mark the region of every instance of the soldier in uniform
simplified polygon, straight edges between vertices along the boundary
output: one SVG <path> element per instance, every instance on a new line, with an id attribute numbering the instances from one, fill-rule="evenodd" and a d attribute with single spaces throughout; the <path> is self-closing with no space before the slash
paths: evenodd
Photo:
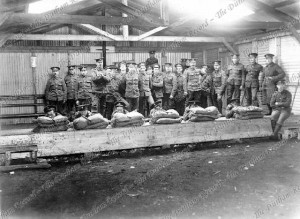
<path id="1" fill-rule="evenodd" d="M 292 95 L 287 89 L 286 91 L 286 86 L 284 81 L 278 81 L 276 87 L 277 85 L 278 90 L 272 96 L 270 103 L 270 105 L 273 109 L 271 116 L 271 123 L 273 131 L 273 136 L 272 134 L 271 139 L 276 140 L 278 140 L 278 134 L 285 120 L 290 116 L 291 112 L 291 107 Z"/>
<path id="2" fill-rule="evenodd" d="M 212 102 L 214 106 L 218 108 L 219 111 L 222 115 L 222 95 L 224 94 L 225 90 L 226 80 L 226 76 L 225 72 L 221 69 L 221 61 L 217 61 L 219 60 L 213 62 L 214 68 L 214 70 L 212 74 L 212 87 L 211 92 Z"/>
<path id="3" fill-rule="evenodd" d="M 149 52 L 150 56 L 146 61 L 146 68 L 149 66 L 153 67 L 154 64 L 158 64 L 158 60 L 159 59 L 155 58 L 155 51 L 151 51 Z"/>
<path id="4" fill-rule="evenodd" d="M 185 80 L 184 85 L 184 95 L 187 96 L 186 101 L 186 107 L 190 101 L 193 101 L 200 102 L 201 96 L 200 86 L 200 82 L 202 78 L 200 71 L 201 70 L 196 69 L 196 59 L 191 59 L 190 62 L 190 67 L 184 71 L 184 76 Z"/>
<path id="5" fill-rule="evenodd" d="M 242 78 L 244 78 L 244 66 L 240 63 L 239 62 L 239 54 L 233 54 L 232 57 L 232 63 L 228 66 L 226 74 L 227 80 L 227 102 L 230 102 L 232 98 L 237 99 L 235 98 L 240 98 L 240 90 L 244 89 L 243 88 L 242 83 Z"/>
<path id="6" fill-rule="evenodd" d="M 122 82 L 121 82 L 125 89 L 125 96 L 126 100 L 129 104 L 128 111 L 138 110 L 139 106 L 140 85 L 139 80 L 139 76 L 138 72 L 134 66 L 135 63 L 134 62 L 130 62 L 128 68 L 129 66 L 128 72 L 123 77 Z"/>
<path id="7" fill-rule="evenodd" d="M 77 92 L 75 98 L 77 100 L 77 105 L 88 105 L 88 110 L 91 111 L 92 106 L 91 108 L 92 101 L 96 101 L 93 99 L 96 98 L 94 94 L 93 96 L 93 83 L 91 77 L 88 77 L 87 74 L 87 70 L 85 66 L 80 66 L 79 69 L 81 74 L 79 78 L 78 79 L 78 83 Z"/>
<path id="8" fill-rule="evenodd" d="M 200 81 L 200 106 L 203 108 L 214 105 L 212 103 L 212 102 L 210 94 L 211 93 L 212 81 L 212 71 L 213 71 L 212 67 L 211 67 L 207 65 L 202 65 L 200 71 L 202 77 Z"/>
<path id="9" fill-rule="evenodd" d="M 66 101 L 67 109 L 67 113 L 69 114 L 76 111 L 75 106 L 76 108 L 76 102 L 75 95 L 77 91 L 76 89 L 78 88 L 77 81 L 78 79 L 76 75 L 75 74 L 75 65 L 71 65 L 69 66 L 68 67 L 68 73 L 64 80 L 67 88 L 67 103 Z"/>
<path id="10" fill-rule="evenodd" d="M 235 114 L 233 110 L 234 107 L 240 106 L 240 99 L 238 98 L 232 98 L 230 102 L 231 103 L 227 105 L 226 109 L 225 116 L 227 119 L 231 118 L 235 118 Z"/>
<path id="11" fill-rule="evenodd" d="M 60 68 L 58 67 L 51 67 L 52 73 L 52 75 L 48 81 L 46 85 L 45 93 L 46 101 L 47 105 L 52 105 L 56 107 L 56 111 L 64 115 L 64 105 L 67 99 L 67 89 L 66 85 L 64 81 L 60 76 L 59 78 L 59 72 Z"/>
<path id="12" fill-rule="evenodd" d="M 115 92 L 118 92 L 120 80 L 122 80 L 118 77 L 117 68 L 117 67 L 113 65 L 108 65 L 110 66 L 106 66 L 105 69 L 106 70 L 105 75 L 109 77 L 110 79 L 110 81 L 106 84 L 106 88 L 107 92 L 105 98 L 105 117 L 110 120 L 113 112 L 114 106 L 116 101 L 118 101 L 117 96 L 116 94 L 115 96 Z"/>
<path id="13" fill-rule="evenodd" d="M 250 64 L 246 66 L 245 70 L 245 74 L 242 83 L 245 88 L 246 105 L 249 106 L 249 105 L 258 106 L 257 94 L 259 87 L 259 76 L 264 68 L 261 65 L 256 62 L 256 59 L 258 55 L 257 53 L 251 53 L 247 56 L 249 57 Z"/>
<path id="14" fill-rule="evenodd" d="M 151 92 L 152 83 L 151 80 L 151 76 L 146 73 L 146 66 L 144 62 L 141 62 L 139 65 L 139 81 L 141 84 L 140 88 L 139 111 L 141 114 L 145 115 L 145 106 L 147 106 L 145 103 L 145 99 L 151 108 L 153 107 L 154 103 L 154 101 Z"/>
<path id="15" fill-rule="evenodd" d="M 161 71 L 160 72 L 160 68 L 159 64 L 154 64 L 153 69 L 152 85 L 153 97 L 155 101 L 161 101 L 162 103 L 163 93 L 163 75 Z"/>
<path id="16" fill-rule="evenodd" d="M 176 78 L 173 72 L 172 71 L 172 64 L 170 63 L 165 63 L 165 67 L 166 71 L 163 75 L 163 82 L 164 80 L 163 86 L 164 84 L 163 89 L 164 93 L 163 94 L 163 107 L 166 111 L 167 110 L 171 108 L 171 101 L 169 100 L 173 99 L 175 93 L 177 82 L 176 83 Z"/>
<path id="17" fill-rule="evenodd" d="M 182 64 L 179 63 L 175 65 L 176 71 L 175 75 L 176 79 L 176 88 L 173 96 L 174 96 L 171 100 L 171 106 L 182 116 L 184 113 L 185 107 L 185 103 L 184 86 L 184 82 L 183 69 Z"/>
<path id="18" fill-rule="evenodd" d="M 280 66 L 273 62 L 273 59 L 274 55 L 272 54 L 266 54 L 265 56 L 267 64 L 264 68 L 259 78 L 260 84 L 260 90 L 262 90 L 264 99 L 265 99 L 268 106 L 271 112 L 272 108 L 270 106 L 270 101 L 272 96 L 276 89 L 276 85 L 278 81 L 284 79 L 285 75 L 285 73 Z"/>
<path id="19" fill-rule="evenodd" d="M 106 74 L 106 72 L 103 68 L 103 60 L 104 59 L 100 58 L 99 59 L 95 59 L 96 61 L 96 68 L 92 69 L 92 74 L 93 86 L 94 90 L 93 91 L 95 96 L 94 100 L 92 104 L 92 112 L 100 112 L 101 115 L 105 115 L 107 89 L 106 86 L 110 81 L 110 77 Z"/>

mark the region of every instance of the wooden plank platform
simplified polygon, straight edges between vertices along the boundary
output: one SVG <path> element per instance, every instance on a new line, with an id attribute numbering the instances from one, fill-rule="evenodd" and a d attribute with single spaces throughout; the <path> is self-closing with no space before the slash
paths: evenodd
<path id="1" fill-rule="evenodd" d="M 103 151 L 129 149 L 134 148 L 149 147 L 176 144 L 191 143 L 215 141 L 228 140 L 240 138 L 249 138 L 270 136 L 272 132 L 271 126 L 269 118 L 246 120 L 240 120 L 220 118 L 220 119 L 210 122 L 161 125 L 155 125 L 139 127 L 132 127 L 108 129 L 99 129 L 91 130 L 73 131 L 24 135 L 0 136 L 0 147 L 7 145 L 15 145 L 19 147 L 26 147 L 32 145 L 37 145 L 38 149 L 38 157 L 52 156 Z"/>

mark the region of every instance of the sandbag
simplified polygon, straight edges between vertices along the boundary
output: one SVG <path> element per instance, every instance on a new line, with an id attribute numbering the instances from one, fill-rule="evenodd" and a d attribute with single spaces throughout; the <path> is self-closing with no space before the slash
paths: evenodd
<path id="1" fill-rule="evenodd" d="M 131 120 L 140 120 L 144 118 L 144 117 L 141 113 L 134 111 L 130 112 L 125 115 Z"/>
<path id="2" fill-rule="evenodd" d="M 107 127 L 109 123 L 107 119 L 107 122 L 102 122 L 94 124 L 89 125 L 85 128 L 88 129 L 103 129 L 107 128 Z"/>
<path id="3" fill-rule="evenodd" d="M 167 115 L 168 116 L 164 118 L 179 118 L 180 117 L 179 113 L 175 110 L 174 109 L 170 109 L 166 111 Z"/>
<path id="4" fill-rule="evenodd" d="M 66 116 L 58 115 L 53 118 L 53 119 L 55 123 L 61 123 L 67 121 L 68 119 Z"/>
<path id="5" fill-rule="evenodd" d="M 73 122 L 74 129 L 79 130 L 85 129 L 88 125 L 89 123 L 88 119 L 87 119 L 83 117 L 78 117 L 80 118 L 75 119 Z"/>
<path id="6" fill-rule="evenodd" d="M 263 109 L 259 107 L 253 106 L 244 107 L 242 106 L 236 106 L 238 107 L 234 107 L 232 110 L 237 113 L 246 112 L 263 112 Z"/>
<path id="7" fill-rule="evenodd" d="M 141 126 L 145 123 L 144 122 L 143 120 L 136 120 L 134 121 L 129 121 L 121 122 L 117 122 L 113 124 L 112 123 L 112 127 L 122 127 L 137 126 Z"/>
<path id="8" fill-rule="evenodd" d="M 198 116 L 193 116 L 187 121 L 194 122 L 201 122 L 210 121 L 214 121 L 215 119 L 211 117 L 207 116 L 197 117 Z"/>
<path id="9" fill-rule="evenodd" d="M 32 132 L 37 133 L 53 132 L 64 131 L 65 131 L 69 128 L 68 127 L 67 125 L 59 125 L 59 126 L 45 127 L 38 126 L 33 129 Z"/>
<path id="10" fill-rule="evenodd" d="M 44 116 L 41 116 L 37 118 L 37 122 L 40 124 L 54 124 L 54 120 L 48 117 Z"/>
<path id="11" fill-rule="evenodd" d="M 174 118 L 161 118 L 157 120 L 156 123 L 157 124 L 170 124 L 181 123 L 182 119 L 180 118 L 172 119 Z"/>
<path id="12" fill-rule="evenodd" d="M 201 107 L 196 107 L 190 108 L 190 112 L 194 113 L 195 114 L 213 115 L 218 115 L 219 113 L 218 109 L 215 106 L 211 106 L 206 108 L 205 109 Z"/>
<path id="13" fill-rule="evenodd" d="M 130 118 L 125 115 L 127 114 L 121 113 L 115 113 L 113 117 L 113 119 L 114 119 L 119 122 L 126 121 L 130 121 Z"/>
<path id="14" fill-rule="evenodd" d="M 106 118 L 105 120 L 104 117 L 99 113 L 95 113 L 97 114 L 93 114 L 93 115 L 88 117 L 89 123 L 89 125 L 92 125 L 104 122 L 106 122 Z"/>

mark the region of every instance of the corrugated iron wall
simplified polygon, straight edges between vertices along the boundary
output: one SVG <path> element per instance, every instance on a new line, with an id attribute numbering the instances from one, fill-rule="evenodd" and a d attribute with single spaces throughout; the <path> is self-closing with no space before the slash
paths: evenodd
<path id="1" fill-rule="evenodd" d="M 0 62 L 1 66 L 0 71 L 1 90 L 0 95 L 11 95 L 15 96 L 20 95 L 30 95 L 34 94 L 33 89 L 32 69 L 30 61 L 31 53 L 0 53 Z M 58 66 L 61 68 L 60 73 L 63 78 L 67 72 L 67 66 L 69 63 L 78 65 L 83 64 L 95 64 L 95 58 L 99 58 L 102 54 L 98 53 L 73 53 L 61 52 L 59 53 L 36 53 L 37 59 L 37 67 L 36 84 L 37 94 L 44 94 L 46 83 L 49 77 L 49 73 L 51 72 L 50 67 L 54 66 Z M 146 60 L 149 56 L 148 52 L 142 53 L 107 53 L 107 63 L 108 65 L 124 60 L 134 60 L 138 63 Z M 1 108 L 1 114 L 7 114 L 34 113 L 34 107 L 12 107 L 10 108 Z M 182 58 L 190 58 L 192 53 L 169 52 L 171 53 L 166 53 L 167 62 L 177 63 Z M 5 119 L 1 121 L 4 124 L 28 123 L 32 121 L 32 118 L 26 118 L 24 119 Z M 161 65 L 161 53 L 157 53 L 156 55 Z M 31 103 L 27 100 L 21 100 L 17 103 Z M 39 105 L 38 109 L 39 113 L 43 111 L 43 107 Z M 5 103 L 16 103 L 16 101 L 8 101 Z"/>

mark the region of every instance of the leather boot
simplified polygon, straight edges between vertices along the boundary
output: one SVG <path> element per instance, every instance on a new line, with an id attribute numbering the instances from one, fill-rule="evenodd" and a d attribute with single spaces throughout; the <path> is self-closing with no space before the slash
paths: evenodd
<path id="1" fill-rule="evenodd" d="M 275 127 L 273 135 L 269 138 L 272 140 L 274 140 L 278 141 L 279 139 L 279 138 L 278 134 L 282 126 L 283 125 L 281 125 L 277 123 Z"/>
<path id="2" fill-rule="evenodd" d="M 273 133 L 274 132 L 276 124 L 276 121 L 275 120 L 271 120 L 271 125 Z"/>

